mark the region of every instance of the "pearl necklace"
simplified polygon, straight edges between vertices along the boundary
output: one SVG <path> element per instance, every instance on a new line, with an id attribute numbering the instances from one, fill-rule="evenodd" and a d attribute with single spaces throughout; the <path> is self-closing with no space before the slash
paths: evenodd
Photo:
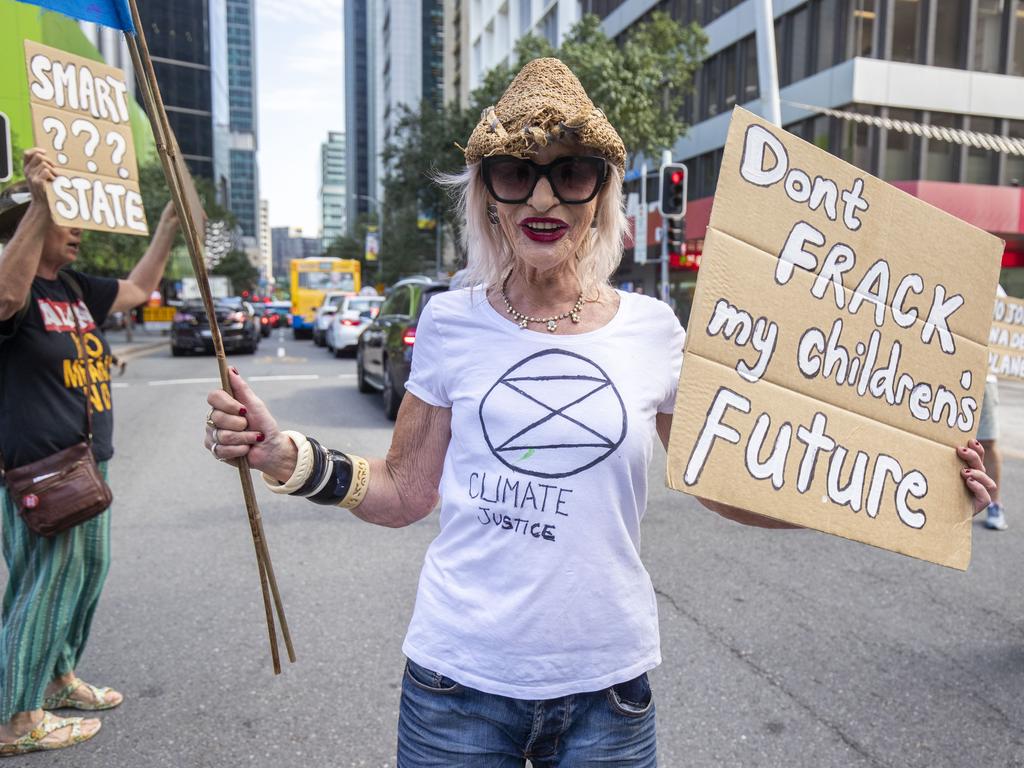
<path id="1" fill-rule="evenodd" d="M 501 285 L 501 296 L 505 304 L 508 313 L 518 324 L 521 329 L 527 328 L 528 323 L 545 324 L 549 332 L 556 332 L 558 321 L 570 318 L 573 323 L 579 323 L 579 316 L 583 303 L 583 295 L 582 291 L 571 309 L 562 314 L 546 318 L 537 318 L 523 314 L 514 308 L 506 292 L 507 283 L 511 276 L 511 271 Z"/>

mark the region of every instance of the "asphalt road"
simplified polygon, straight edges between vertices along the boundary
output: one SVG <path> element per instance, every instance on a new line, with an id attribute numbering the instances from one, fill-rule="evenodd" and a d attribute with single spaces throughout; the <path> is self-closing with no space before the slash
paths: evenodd
<path id="1" fill-rule="evenodd" d="M 80 674 L 90 682 L 118 687 L 127 697 L 124 706 L 103 716 L 104 728 L 93 741 L 66 752 L 12 759 L 6 765 L 100 767 L 393 766 L 403 640 L 424 550 L 438 528 L 436 515 L 404 530 L 375 529 L 343 512 L 259 492 L 266 528 L 299 659 L 272 676 L 252 545 L 235 471 L 210 459 L 200 446 L 207 392 L 217 374 L 212 357 L 174 359 L 163 349 L 132 361 L 115 389 L 117 454 L 111 470 L 114 492 L 114 562 Z M 664 663 L 651 674 L 658 708 L 660 760 L 662 766 L 1024 767 L 1024 653 L 1020 563 L 1024 561 L 1024 519 L 1016 502 L 1024 493 L 1024 449 L 1008 458 L 1004 486 L 1012 528 L 1001 534 L 975 527 L 974 561 L 966 575 L 813 532 L 776 532 L 742 528 L 704 510 L 689 498 L 664 489 L 661 451 L 651 469 L 653 491 L 644 530 L 644 556 L 659 596 Z M 233 360 L 261 392 L 281 422 L 341 449 L 381 456 L 391 433 L 377 398 L 356 393 L 352 359 L 337 361 L 310 344 L 272 337 L 255 356 Z M 1004 399 L 1005 424 L 1024 422 L 1024 396 L 1012 389 Z"/>

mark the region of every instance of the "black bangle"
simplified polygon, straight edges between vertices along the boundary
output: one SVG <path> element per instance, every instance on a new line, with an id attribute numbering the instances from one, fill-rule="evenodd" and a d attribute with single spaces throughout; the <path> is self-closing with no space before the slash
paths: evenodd
<path id="1" fill-rule="evenodd" d="M 309 497 L 309 500 L 322 505 L 337 505 L 348 493 L 352 480 L 352 463 L 347 455 L 334 449 L 327 449 L 330 477 L 320 491 Z"/>
<path id="2" fill-rule="evenodd" d="M 298 496 L 307 496 L 313 493 L 323 482 L 327 473 L 330 469 L 325 450 L 315 439 L 306 436 L 313 450 L 313 467 L 305 483 L 289 495 Z"/>

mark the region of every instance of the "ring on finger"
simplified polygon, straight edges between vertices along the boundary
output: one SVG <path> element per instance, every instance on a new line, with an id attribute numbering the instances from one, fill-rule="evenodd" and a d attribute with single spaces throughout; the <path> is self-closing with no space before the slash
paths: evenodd
<path id="1" fill-rule="evenodd" d="M 210 446 L 209 450 L 214 457 L 219 459 L 216 450 L 219 444 L 215 439 L 214 439 Z"/>
<path id="2" fill-rule="evenodd" d="M 206 424 L 210 427 L 216 427 L 212 417 L 214 413 L 214 409 L 212 407 L 206 417 Z"/>

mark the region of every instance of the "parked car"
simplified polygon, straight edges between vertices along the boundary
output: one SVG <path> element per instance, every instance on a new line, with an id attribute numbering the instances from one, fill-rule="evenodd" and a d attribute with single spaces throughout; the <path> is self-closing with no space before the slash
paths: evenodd
<path id="1" fill-rule="evenodd" d="M 214 302 L 216 317 L 226 351 L 250 354 L 257 350 L 261 337 L 261 333 L 254 309 L 248 302 L 222 299 Z M 172 322 L 170 342 L 172 355 L 179 356 L 192 352 L 214 352 L 211 330 L 204 305 L 198 302 L 190 302 L 179 308 Z"/>
<path id="2" fill-rule="evenodd" d="M 312 338 L 316 346 L 325 346 L 327 328 L 334 314 L 345 298 L 355 295 L 350 292 L 333 291 L 327 293 L 322 303 L 316 310 L 313 323 Z"/>
<path id="3" fill-rule="evenodd" d="M 423 309 L 432 297 L 447 290 L 447 283 L 424 277 L 415 277 L 399 281 L 391 289 L 381 306 L 378 315 L 361 333 L 357 348 L 357 382 L 360 393 L 380 391 L 383 397 L 385 414 L 391 421 L 396 418 L 410 370 L 415 343 L 416 326 Z"/>
<path id="4" fill-rule="evenodd" d="M 325 338 L 326 346 L 336 357 L 340 357 L 347 352 L 355 350 L 361 334 L 377 315 L 384 298 L 377 296 L 347 296 L 334 314 L 330 316 Z"/>

